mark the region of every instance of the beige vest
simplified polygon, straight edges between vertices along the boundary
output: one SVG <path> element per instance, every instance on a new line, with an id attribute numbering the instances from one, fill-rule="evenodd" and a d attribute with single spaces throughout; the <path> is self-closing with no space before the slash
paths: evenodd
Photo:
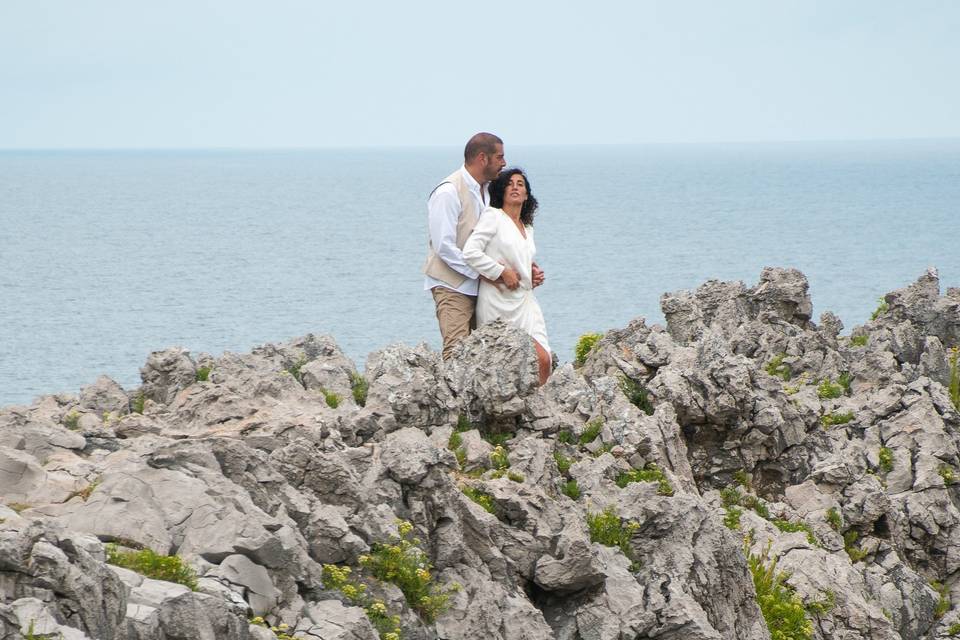
<path id="1" fill-rule="evenodd" d="M 461 214 L 457 222 L 456 245 L 461 250 L 476 225 L 479 215 L 477 204 L 461 171 L 457 170 L 441 182 L 437 188 L 443 184 L 451 182 L 456 188 L 461 206 Z M 459 287 L 467 278 L 447 265 L 437 254 L 432 246 L 432 241 L 428 241 L 428 255 L 423 268 L 423 273 L 454 288 Z"/>

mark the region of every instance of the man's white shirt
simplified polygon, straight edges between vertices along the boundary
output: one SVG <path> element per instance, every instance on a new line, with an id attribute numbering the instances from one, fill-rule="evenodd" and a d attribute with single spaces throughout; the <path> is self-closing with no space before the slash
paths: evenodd
<path id="1" fill-rule="evenodd" d="M 436 254 L 451 268 L 467 278 L 458 288 L 425 275 L 424 286 L 425 290 L 440 286 L 468 295 L 476 296 L 478 291 L 478 273 L 467 265 L 461 249 L 456 246 L 457 226 L 461 212 L 461 205 L 456 187 L 448 182 L 438 187 L 428 199 L 428 225 L 431 243 Z M 476 198 L 478 215 L 482 215 L 488 200 L 488 185 L 481 186 L 465 168 L 460 168 L 472 197 Z"/>

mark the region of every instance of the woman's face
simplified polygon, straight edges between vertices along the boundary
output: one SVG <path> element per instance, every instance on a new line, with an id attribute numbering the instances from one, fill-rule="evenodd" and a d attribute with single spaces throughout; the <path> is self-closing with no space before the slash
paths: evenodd
<path id="1" fill-rule="evenodd" d="M 522 174 L 512 174 L 505 190 L 504 197 L 504 205 L 522 206 L 527 199 L 528 195 L 527 191 L 526 182 Z"/>

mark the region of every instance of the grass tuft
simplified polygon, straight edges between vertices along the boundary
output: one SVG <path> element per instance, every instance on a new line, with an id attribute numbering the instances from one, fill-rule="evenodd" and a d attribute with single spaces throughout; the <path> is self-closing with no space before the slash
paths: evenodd
<path id="1" fill-rule="evenodd" d="M 889 305 L 884 296 L 879 299 L 879 305 L 875 311 L 871 315 L 871 321 L 874 321 L 889 311 Z"/>
<path id="2" fill-rule="evenodd" d="M 208 382 L 210 374 L 212 370 L 212 366 L 202 366 L 197 369 L 195 375 L 195 382 Z"/>
<path id="3" fill-rule="evenodd" d="M 558 469 L 561 474 L 566 474 L 569 470 L 573 463 L 572 459 L 565 456 L 559 452 L 554 452 L 554 459 Z"/>
<path id="4" fill-rule="evenodd" d="M 620 388 L 630 402 L 635 406 L 641 410 L 647 415 L 653 415 L 654 409 L 649 399 L 649 394 L 646 388 L 641 384 L 626 376 L 621 376 L 620 381 Z"/>
<path id="5" fill-rule="evenodd" d="M 878 455 L 879 465 L 879 469 L 884 473 L 888 473 L 892 471 L 894 467 L 894 458 L 892 449 L 884 446 L 880 448 Z"/>
<path id="6" fill-rule="evenodd" d="M 193 591 L 197 591 L 197 576 L 193 568 L 177 555 L 166 556 L 158 554 L 149 548 L 137 551 L 123 551 L 115 544 L 108 544 L 106 547 L 108 563 L 135 571 L 149 578 L 177 583 L 185 586 Z"/>
<path id="7" fill-rule="evenodd" d="M 352 395 L 356 404 L 361 407 L 365 406 L 369 387 L 369 383 L 361 374 L 354 372 L 351 375 L 351 387 Z"/>
<path id="8" fill-rule="evenodd" d="M 862 335 L 852 336 L 850 340 L 852 346 L 858 347 L 862 347 L 866 346 L 869 340 L 869 334 L 860 334 Z"/>
<path id="9" fill-rule="evenodd" d="M 852 410 L 844 413 L 828 413 L 821 417 L 821 424 L 825 429 L 833 426 L 846 424 L 852 421 L 854 417 Z"/>
<path id="10" fill-rule="evenodd" d="M 575 363 L 578 367 L 584 365 L 587 357 L 598 341 L 603 338 L 603 334 L 599 333 L 589 333 L 580 336 L 575 348 Z"/>
<path id="11" fill-rule="evenodd" d="M 574 479 L 567 482 L 563 483 L 561 490 L 563 494 L 574 500 L 576 500 L 580 497 L 581 493 L 578 484 L 577 480 Z"/>
<path id="12" fill-rule="evenodd" d="M 957 411 L 960 411 L 960 365 L 957 364 L 960 359 L 960 348 L 954 346 L 949 357 L 950 373 L 950 377 L 948 389 L 951 401 Z"/>
<path id="13" fill-rule="evenodd" d="M 619 474 L 615 481 L 618 487 L 623 488 L 633 482 L 654 482 L 658 484 L 658 494 L 666 496 L 671 496 L 675 493 L 672 486 L 661 469 L 655 463 L 648 463 L 644 469 L 633 469 L 630 471 Z"/>
<path id="14" fill-rule="evenodd" d="M 835 507 L 831 507 L 827 512 L 826 518 L 828 523 L 834 531 L 839 532 L 843 526 L 843 522 L 841 514 Z"/>
<path id="15" fill-rule="evenodd" d="M 579 438 L 579 442 L 581 445 L 593 442 L 599 435 L 604 425 L 603 419 L 599 417 L 586 423 L 585 427 Z"/>
<path id="16" fill-rule="evenodd" d="M 80 414 L 75 410 L 73 410 L 70 412 L 61 419 L 62 424 L 68 429 L 72 430 L 76 430 L 79 428 Z"/>
<path id="17" fill-rule="evenodd" d="M 492 496 L 478 489 L 468 486 L 463 486 L 461 490 L 467 497 L 491 514 L 495 514 L 495 508 Z"/>
<path id="18" fill-rule="evenodd" d="M 332 391 L 328 391 L 322 388 L 318 390 L 324 395 L 325 401 L 328 407 L 336 409 L 339 405 L 342 399 L 340 395 Z"/>
<path id="19" fill-rule="evenodd" d="M 770 360 L 766 365 L 765 370 L 769 375 L 779 378 L 785 382 L 790 381 L 792 376 L 792 371 L 790 365 L 783 362 L 786 357 L 786 353 L 779 353 Z"/>
<path id="20" fill-rule="evenodd" d="M 834 383 L 829 379 L 825 379 L 820 382 L 817 389 L 818 397 L 822 399 L 833 399 L 841 397 L 844 393 L 845 389 L 841 384 Z"/>
<path id="21" fill-rule="evenodd" d="M 759 555 L 749 553 L 749 549 L 745 549 L 760 609 L 772 638 L 778 640 L 809 640 L 813 638 L 813 627 L 802 601 L 793 588 L 785 583 L 790 574 L 778 571 L 776 558 L 768 560 L 769 546 Z"/>
<path id="22" fill-rule="evenodd" d="M 631 560 L 635 560 L 634 553 L 630 541 L 632 534 L 639 528 L 639 524 L 634 522 L 623 523 L 613 507 L 610 506 L 600 513 L 587 514 L 587 521 L 591 542 L 596 542 L 608 546 L 619 548 L 623 554 Z"/>

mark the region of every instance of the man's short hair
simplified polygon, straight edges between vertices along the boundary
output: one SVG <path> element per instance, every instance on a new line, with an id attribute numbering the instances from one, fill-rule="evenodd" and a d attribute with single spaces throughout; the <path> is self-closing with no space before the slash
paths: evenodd
<path id="1" fill-rule="evenodd" d="M 502 145 L 503 141 L 497 136 L 490 133 L 482 132 L 476 134 L 470 138 L 465 147 L 464 152 L 464 159 L 467 164 L 474 159 L 481 153 L 492 155 L 496 152 L 496 145 Z"/>

